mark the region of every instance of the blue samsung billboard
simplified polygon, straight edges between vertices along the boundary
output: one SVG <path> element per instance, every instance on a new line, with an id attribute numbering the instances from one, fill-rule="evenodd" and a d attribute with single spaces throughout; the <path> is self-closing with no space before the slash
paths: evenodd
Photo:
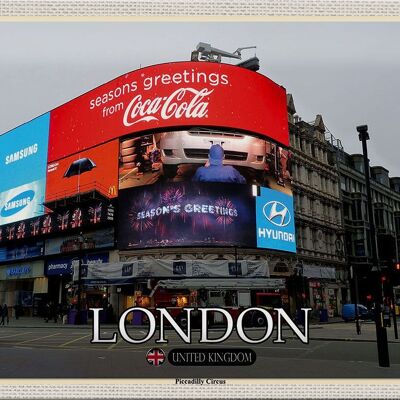
<path id="1" fill-rule="evenodd" d="M 293 196 L 278 191 L 260 187 L 260 195 L 256 197 L 256 227 L 257 247 L 276 250 L 281 250 L 289 252 L 296 252 L 295 229 L 293 201 Z"/>
<path id="2" fill-rule="evenodd" d="M 47 113 L 0 136 L 0 225 L 6 224 L 33 217 L 42 215 L 44 211 L 43 203 L 45 198 L 46 175 L 49 128 L 49 120 L 50 114 Z"/>

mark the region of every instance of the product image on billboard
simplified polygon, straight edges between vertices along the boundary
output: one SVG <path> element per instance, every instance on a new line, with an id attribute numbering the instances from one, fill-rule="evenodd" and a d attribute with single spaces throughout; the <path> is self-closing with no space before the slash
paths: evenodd
<path id="1" fill-rule="evenodd" d="M 66 197 L 72 196 L 78 193 L 83 193 L 95 190 L 99 191 L 107 197 L 115 197 L 117 194 L 118 184 L 117 180 L 118 172 L 118 141 L 114 141 L 63 159 L 49 163 L 47 167 L 47 178 L 46 201 L 50 201 Z"/>
<path id="2" fill-rule="evenodd" d="M 258 195 L 256 198 L 256 225 L 257 247 L 262 248 L 287 251 L 288 252 L 296 252 L 295 227 L 293 201 L 293 197 L 284 193 L 262 187 L 260 186 Z"/>
<path id="3" fill-rule="evenodd" d="M 265 186 L 291 195 L 291 152 L 263 138 L 247 135 L 239 132 L 210 129 L 196 127 L 183 131 L 175 131 L 151 134 L 139 137 L 128 137 L 121 139 L 120 150 L 119 189 L 123 189 L 162 182 L 175 183 L 180 182 L 221 183 L 249 185 L 253 184 Z"/>
<path id="4" fill-rule="evenodd" d="M 254 233 L 256 228 L 255 221 L 255 200 L 251 190 L 251 186 L 241 185 L 240 189 L 234 184 L 228 184 L 188 182 L 170 183 L 158 184 L 121 190 L 119 196 L 119 208 L 120 218 L 118 238 L 118 245 L 120 249 L 140 248 L 166 246 L 235 246 L 256 247 L 256 242 Z"/>
<path id="5" fill-rule="evenodd" d="M 44 213 L 44 204 L 46 181 L 46 172 L 48 145 L 49 129 L 49 122 L 50 114 L 47 113 L 0 136 L 0 225 L 6 224 L 41 215 Z"/>
<path id="6" fill-rule="evenodd" d="M 35 243 L 17 246 L 12 246 L 0 247 L 0 261 L 8 261 L 19 260 L 36 257 L 42 256 L 44 251 L 44 242 L 37 242 Z"/>
<path id="7" fill-rule="evenodd" d="M 68 253 L 78 251 L 82 251 L 100 248 L 112 247 L 114 244 L 114 228 L 107 228 L 96 231 L 73 235 L 65 237 L 50 239 L 45 240 L 45 255 L 51 255 Z"/>
<path id="8" fill-rule="evenodd" d="M 49 150 L 49 163 L 117 138 L 132 134 L 140 134 L 144 131 L 159 130 L 170 130 L 178 127 L 195 126 L 227 128 L 247 132 L 252 132 L 271 139 L 284 146 L 288 145 L 288 125 L 285 89 L 260 73 L 236 66 L 222 63 L 188 62 L 175 62 L 146 67 L 123 75 L 51 111 Z"/>

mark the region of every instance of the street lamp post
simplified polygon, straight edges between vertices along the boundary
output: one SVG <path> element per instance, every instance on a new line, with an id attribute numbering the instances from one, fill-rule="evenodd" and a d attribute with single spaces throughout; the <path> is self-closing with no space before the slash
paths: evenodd
<path id="1" fill-rule="evenodd" d="M 76 324 L 81 324 L 81 302 L 82 282 L 82 261 L 80 257 L 79 256 L 78 265 L 78 281 L 77 300 L 77 307 Z"/>
<path id="2" fill-rule="evenodd" d="M 81 300 L 82 294 L 82 261 L 81 254 L 79 254 L 78 261 L 78 280 L 77 301 L 77 307 L 76 324 L 82 324 L 82 298 Z M 78 238 L 79 244 L 79 251 L 81 252 L 83 247 L 84 239 L 84 237 L 82 233 L 80 233 Z"/>
<path id="3" fill-rule="evenodd" d="M 369 224 L 370 240 L 372 256 L 372 267 L 371 271 L 373 274 L 375 290 L 375 319 L 377 343 L 379 366 L 384 367 L 390 367 L 388 345 L 386 328 L 383 325 L 382 302 L 382 296 L 380 276 L 380 271 L 376 239 L 376 235 L 372 202 L 370 182 L 370 171 L 367 147 L 367 140 L 369 140 L 368 127 L 367 125 L 361 125 L 356 128 L 359 135 L 359 139 L 362 143 L 364 166 L 364 170 L 366 186 L 367 202 Z"/>
<path id="4" fill-rule="evenodd" d="M 355 313 L 356 331 L 357 335 L 361 335 L 361 331 L 360 320 L 358 310 L 359 297 L 358 290 L 358 278 L 355 270 L 353 270 L 353 266 L 350 266 L 350 276 L 354 283 L 354 287 L 355 293 L 354 292 L 355 309 Z"/>

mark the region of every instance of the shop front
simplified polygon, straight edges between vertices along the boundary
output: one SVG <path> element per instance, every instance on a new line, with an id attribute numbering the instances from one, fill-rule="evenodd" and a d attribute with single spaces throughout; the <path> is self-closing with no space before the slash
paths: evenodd
<path id="1" fill-rule="evenodd" d="M 310 302 L 310 306 L 318 313 L 325 309 L 329 318 L 341 315 L 341 306 L 343 302 L 342 291 L 343 282 L 338 279 L 336 268 L 311 265 L 305 265 L 303 270 L 304 276 L 308 279 Z"/>
<path id="2" fill-rule="evenodd" d="M 73 273 L 73 269 L 75 265 L 79 268 L 79 262 L 81 261 L 82 265 L 89 265 L 94 263 L 98 264 L 107 263 L 109 260 L 109 252 L 100 252 L 102 253 L 84 254 L 74 257 L 60 257 L 48 259 L 46 263 L 45 273 L 49 281 L 48 301 L 51 301 L 55 304 L 69 305 L 76 302 L 74 299 L 74 287 L 72 277 Z M 82 297 L 89 308 L 94 307 L 103 302 L 104 294 L 106 293 L 106 289 L 102 287 L 98 288 L 98 287 L 91 286 L 84 289 Z"/>
<path id="3" fill-rule="evenodd" d="M 48 292 L 48 280 L 44 273 L 44 261 L 34 261 L 30 262 L 25 262 L 0 266 L 0 304 L 6 304 L 9 308 L 9 316 L 17 316 L 30 316 L 35 315 L 35 302 L 34 300 L 36 296 L 46 296 Z"/>

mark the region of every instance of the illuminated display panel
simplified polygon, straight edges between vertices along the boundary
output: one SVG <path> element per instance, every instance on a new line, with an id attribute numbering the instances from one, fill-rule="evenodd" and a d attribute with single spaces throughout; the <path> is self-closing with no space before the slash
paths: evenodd
<path id="1" fill-rule="evenodd" d="M 49 122 L 50 114 L 47 113 L 0 136 L 0 225 L 11 223 L 17 221 L 42 215 L 44 212 L 43 202 L 44 202 L 46 179 L 46 170 L 48 146 Z"/>
<path id="2" fill-rule="evenodd" d="M 49 150 L 49 162 L 71 155 L 118 137 L 149 130 L 191 126 L 221 127 L 252 132 L 268 137 L 284 145 L 288 145 L 288 131 L 285 89 L 261 74 L 228 64 L 197 62 L 179 62 L 156 65 L 144 68 L 128 73 L 105 84 L 51 111 Z"/>
<path id="3" fill-rule="evenodd" d="M 118 173 L 118 152 L 119 144 L 117 140 L 111 142 L 107 143 L 48 164 L 47 169 L 46 201 L 50 201 L 93 190 L 97 190 L 110 198 L 117 196 L 118 183 L 117 179 Z"/>
<path id="4" fill-rule="evenodd" d="M 232 131 L 211 130 L 202 128 L 192 128 L 186 131 L 163 132 L 136 137 L 127 137 L 121 140 L 120 148 L 119 193 L 119 234 L 118 245 L 120 249 L 179 246 L 254 247 L 295 252 L 293 201 L 291 186 L 291 152 L 265 139 Z"/>

